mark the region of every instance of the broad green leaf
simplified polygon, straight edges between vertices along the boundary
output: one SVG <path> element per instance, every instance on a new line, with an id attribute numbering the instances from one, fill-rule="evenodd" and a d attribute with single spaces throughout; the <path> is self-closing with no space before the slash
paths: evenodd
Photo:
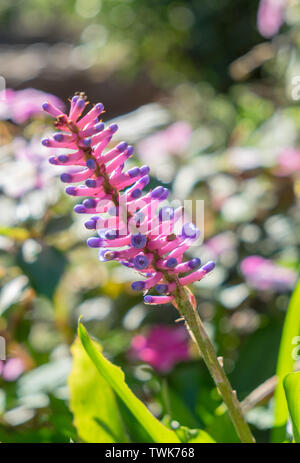
<path id="1" fill-rule="evenodd" d="M 300 443 L 300 371 L 297 372 L 289 373 L 284 379 L 283 383 L 287 401 L 289 411 L 292 422 L 293 427 L 293 431 L 295 442 Z"/>
<path id="2" fill-rule="evenodd" d="M 288 417 L 288 409 L 283 384 L 283 380 L 287 374 L 293 371 L 295 360 L 293 353 L 295 346 L 294 340 L 300 335 L 300 279 L 292 295 L 286 316 L 283 329 L 279 352 L 276 374 L 278 379 L 278 383 L 276 388 L 275 395 L 274 425 L 272 433 L 272 442 L 281 442 L 285 440 L 286 434 L 286 425 Z"/>
<path id="3" fill-rule="evenodd" d="M 95 345 L 89 337 L 87 332 L 83 325 L 79 322 L 78 333 L 79 337 L 87 353 L 102 377 L 106 380 L 109 385 L 122 401 L 144 429 L 145 429 L 152 440 L 157 443 L 176 443 L 180 442 L 175 432 L 172 431 L 167 428 L 155 418 L 141 401 L 134 395 L 125 382 L 124 374 L 121 369 L 110 362 L 102 355 L 100 351 L 96 349 Z"/>
<path id="4" fill-rule="evenodd" d="M 70 408 L 74 415 L 74 423 L 80 437 L 84 442 L 91 443 L 121 443 L 128 442 L 124 431 L 115 396 L 111 388 L 102 376 L 100 375 L 92 361 L 84 349 L 79 339 L 77 338 L 71 348 L 73 358 L 72 369 L 68 382 L 70 393 Z M 101 355 L 99 345 L 92 341 L 90 342 L 94 350 Z"/>

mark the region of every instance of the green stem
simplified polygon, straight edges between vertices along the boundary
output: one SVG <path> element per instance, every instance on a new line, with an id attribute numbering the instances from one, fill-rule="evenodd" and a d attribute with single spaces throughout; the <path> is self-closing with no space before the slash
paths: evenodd
<path id="1" fill-rule="evenodd" d="M 187 291 L 183 287 L 178 287 L 175 293 L 175 298 L 178 310 L 185 320 L 187 326 L 192 338 L 197 345 L 207 367 L 227 408 L 233 424 L 240 439 L 244 443 L 254 443 L 255 440 L 243 415 L 242 410 L 235 391 L 233 390 L 224 370 L 221 359 L 219 361 L 214 347 L 206 331 L 197 311 L 190 302 Z"/>

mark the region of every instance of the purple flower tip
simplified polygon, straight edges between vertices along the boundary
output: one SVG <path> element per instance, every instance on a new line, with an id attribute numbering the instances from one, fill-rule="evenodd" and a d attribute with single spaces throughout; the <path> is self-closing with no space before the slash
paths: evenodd
<path id="1" fill-rule="evenodd" d="M 144 289 L 145 283 L 142 281 L 136 281 L 131 284 L 131 288 L 135 291 L 140 291 Z"/>
<path id="2" fill-rule="evenodd" d="M 140 270 L 147 268 L 149 264 L 149 261 L 147 257 L 142 255 L 139 255 L 134 258 L 134 263 L 133 261 L 135 268 L 136 268 Z"/>
<path id="3" fill-rule="evenodd" d="M 77 101 L 77 105 L 79 108 L 83 108 L 85 105 L 86 104 L 84 99 L 80 99 Z"/>
<path id="4" fill-rule="evenodd" d="M 95 110 L 96 108 L 97 112 L 101 113 L 103 111 L 104 107 L 105 106 L 101 103 L 99 103 L 95 105 Z"/>
<path id="5" fill-rule="evenodd" d="M 65 191 L 68 195 L 75 196 L 76 196 L 76 191 L 75 187 L 69 186 L 67 187 L 66 187 Z"/>
<path id="6" fill-rule="evenodd" d="M 93 220 L 89 220 L 84 223 L 84 224 L 86 228 L 90 230 L 94 230 L 96 227 L 96 222 Z"/>
<path id="7" fill-rule="evenodd" d="M 90 188 L 92 188 L 96 187 L 96 181 L 92 179 L 87 179 L 85 182 L 86 186 Z"/>
<path id="8" fill-rule="evenodd" d="M 66 173 L 62 173 L 60 176 L 61 181 L 65 183 L 67 183 L 71 182 L 72 178 L 70 174 Z"/>
<path id="9" fill-rule="evenodd" d="M 86 162 L 86 166 L 90 169 L 92 170 L 96 169 L 97 165 L 94 159 L 88 159 Z"/>
<path id="10" fill-rule="evenodd" d="M 195 269 L 201 266 L 201 260 L 198 258 L 194 258 L 192 259 L 188 262 L 188 266 L 192 269 Z"/>
<path id="11" fill-rule="evenodd" d="M 87 212 L 86 211 L 86 207 L 85 209 L 84 205 L 80 204 L 78 204 L 74 207 L 73 211 L 74 209 L 74 212 L 79 213 L 79 214 Z"/>
<path id="12" fill-rule="evenodd" d="M 106 230 L 104 235 L 106 239 L 110 240 L 114 240 L 114 239 L 118 238 L 118 231 L 114 230 Z"/>
<path id="13" fill-rule="evenodd" d="M 103 130 L 105 126 L 104 127 L 104 123 L 101 122 L 97 124 L 96 125 L 95 127 L 97 132 L 99 132 Z"/>
<path id="14" fill-rule="evenodd" d="M 91 138 L 89 137 L 84 139 L 83 138 L 83 142 L 84 146 L 88 146 L 87 147 L 91 145 Z"/>
<path id="15" fill-rule="evenodd" d="M 130 177 L 133 178 L 137 176 L 138 174 L 139 176 L 140 171 L 138 167 L 135 167 L 131 169 L 127 172 Z"/>
<path id="16" fill-rule="evenodd" d="M 199 232 L 198 228 L 192 223 L 187 223 L 183 226 L 182 231 L 182 235 L 186 238 L 196 238 Z"/>
<path id="17" fill-rule="evenodd" d="M 166 263 L 166 265 L 168 268 L 172 268 L 176 267 L 177 263 L 177 260 L 174 258 L 169 258 Z"/>
<path id="18" fill-rule="evenodd" d="M 153 296 L 149 295 L 148 295 L 144 297 L 144 301 L 147 303 L 152 303 L 153 301 Z"/>
<path id="19" fill-rule="evenodd" d="M 166 206 L 168 207 L 164 207 L 159 210 L 159 217 L 160 221 L 164 221 L 172 219 L 174 216 L 174 208 L 170 207 Z"/>
<path id="20" fill-rule="evenodd" d="M 125 150 L 126 148 L 127 150 L 128 144 L 125 142 L 121 142 L 121 143 L 117 145 L 117 148 L 119 152 L 121 152 Z"/>
<path id="21" fill-rule="evenodd" d="M 41 145 L 48 147 L 50 144 L 50 140 L 46 138 L 44 139 L 42 139 L 41 143 L 43 144 Z"/>
<path id="22" fill-rule="evenodd" d="M 134 147 L 132 146 L 128 146 L 127 151 L 127 157 L 130 157 L 134 152 Z"/>
<path id="23" fill-rule="evenodd" d="M 48 102 L 44 102 L 42 105 L 42 109 L 45 111 L 47 111 L 49 108 L 49 103 Z"/>
<path id="24" fill-rule="evenodd" d="M 133 234 L 131 237 L 131 243 L 134 248 L 139 249 L 145 247 L 147 241 L 147 237 L 144 235 L 140 233 L 136 233 L 138 234 Z"/>
<path id="25" fill-rule="evenodd" d="M 113 124 L 109 126 L 109 129 L 111 133 L 115 133 L 118 129 L 118 125 L 117 124 Z"/>
<path id="26" fill-rule="evenodd" d="M 166 188 L 164 188 L 164 190 L 160 197 L 161 200 L 164 200 L 168 198 L 169 194 L 169 190 Z"/>
<path id="27" fill-rule="evenodd" d="M 53 156 L 49 158 L 49 163 L 53 165 L 57 165 L 58 163 L 56 157 Z"/>
<path id="28" fill-rule="evenodd" d="M 159 294 L 163 294 L 167 292 L 168 288 L 169 287 L 165 284 L 159 284 L 155 286 L 156 290 Z"/>
<path id="29" fill-rule="evenodd" d="M 154 199 L 156 199 L 160 197 L 164 191 L 164 188 L 161 186 L 156 187 L 153 191 L 152 189 L 152 192 L 150 194 L 150 196 Z"/>
<path id="30" fill-rule="evenodd" d="M 148 185 L 150 181 L 150 179 L 148 175 L 143 176 L 140 180 L 140 181 L 144 187 L 145 186 Z"/>
<path id="31" fill-rule="evenodd" d="M 73 96 L 71 101 L 73 102 L 71 103 L 74 103 L 78 100 L 79 96 L 78 95 L 74 95 L 76 96 Z"/>
<path id="32" fill-rule="evenodd" d="M 66 155 L 59 155 L 58 157 L 58 161 L 62 163 L 64 163 L 68 162 L 68 156 Z"/>
<path id="33" fill-rule="evenodd" d="M 58 142 L 59 142 L 63 141 L 64 137 L 65 136 L 61 133 L 55 133 L 53 136 L 54 140 Z"/>
<path id="34" fill-rule="evenodd" d="M 92 248 L 96 248 L 101 247 L 103 241 L 102 238 L 92 237 L 90 238 L 88 238 L 87 243 L 88 246 Z"/>
<path id="35" fill-rule="evenodd" d="M 141 176 L 142 174 L 143 176 L 149 173 L 150 171 L 150 167 L 146 165 L 144 167 L 143 165 L 140 169 Z"/>
<path id="36" fill-rule="evenodd" d="M 214 269 L 215 267 L 215 263 L 212 261 L 210 261 L 206 263 L 202 268 L 206 273 L 208 273 Z"/>
<path id="37" fill-rule="evenodd" d="M 83 201 L 83 203 L 84 207 L 88 209 L 94 208 L 96 206 L 96 202 L 95 199 L 91 198 L 89 198 Z"/>

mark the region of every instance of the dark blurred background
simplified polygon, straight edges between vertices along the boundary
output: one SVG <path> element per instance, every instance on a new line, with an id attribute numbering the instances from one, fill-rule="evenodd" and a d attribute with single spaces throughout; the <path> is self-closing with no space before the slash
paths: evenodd
<path id="1" fill-rule="evenodd" d="M 5 77 L 8 86 L 17 89 L 32 87 L 56 94 L 63 99 L 79 90 L 84 90 L 92 101 L 103 100 L 109 106 L 112 117 L 169 94 L 170 90 L 180 83 L 206 81 L 220 91 L 226 91 L 232 82 L 228 67 L 233 61 L 250 50 L 255 45 L 262 41 L 256 29 L 256 17 L 258 1 L 236 0 L 209 0 L 195 1 L 154 0 L 150 2 L 137 0 L 44 0 L 0 0 L 0 74 Z"/>

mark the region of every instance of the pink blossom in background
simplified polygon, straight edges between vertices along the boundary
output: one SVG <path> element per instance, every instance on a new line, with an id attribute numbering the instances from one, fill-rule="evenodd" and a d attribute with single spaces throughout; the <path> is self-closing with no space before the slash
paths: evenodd
<path id="1" fill-rule="evenodd" d="M 236 245 L 236 239 L 233 233 L 229 231 L 227 231 L 218 234 L 211 238 L 205 243 L 205 247 L 207 247 L 213 254 L 215 258 L 216 258 L 229 251 L 233 251 L 235 249 Z"/>
<path id="2" fill-rule="evenodd" d="M 64 108 L 63 102 L 55 96 L 32 88 L 16 91 L 12 89 L 7 89 L 1 92 L 0 93 L 0 119 L 10 119 L 18 124 L 24 123 L 34 115 L 40 114 L 43 112 L 41 106 L 45 99 L 62 109 Z"/>
<path id="3" fill-rule="evenodd" d="M 168 373 L 178 362 L 189 360 L 188 337 L 187 329 L 183 326 L 167 326 L 161 325 L 159 326 L 155 326 L 149 331 L 147 335 L 138 335 L 133 338 L 131 344 L 131 348 L 130 355 L 134 358 L 147 363 L 160 373 Z"/>
<path id="4" fill-rule="evenodd" d="M 297 273 L 289 268 L 286 268 L 272 262 L 271 260 L 263 258 L 259 256 L 250 256 L 241 261 L 241 270 L 249 285 L 258 290 L 268 290 L 281 292 L 293 288 L 297 278 Z"/>
<path id="5" fill-rule="evenodd" d="M 272 37 L 277 34 L 284 20 L 284 12 L 286 4 L 286 0 L 261 0 L 258 11 L 257 22 L 257 26 L 260 33 L 263 37 L 268 38 Z"/>
<path id="6" fill-rule="evenodd" d="M 179 156 L 187 147 L 190 141 L 192 133 L 192 129 L 190 125 L 182 120 L 171 125 L 166 129 L 159 131 L 152 135 L 143 139 L 143 140 L 139 142 L 137 149 L 142 161 L 150 163 L 158 159 L 165 158 L 172 156 Z"/>
<path id="7" fill-rule="evenodd" d="M 278 159 L 277 174 L 283 176 L 292 174 L 300 171 L 300 150 L 292 147 L 283 150 L 279 155 Z"/>
<path id="8" fill-rule="evenodd" d="M 0 361 L 0 376 L 6 381 L 15 381 L 24 371 L 24 366 L 23 361 L 19 358 L 10 358 L 6 361 Z"/>

